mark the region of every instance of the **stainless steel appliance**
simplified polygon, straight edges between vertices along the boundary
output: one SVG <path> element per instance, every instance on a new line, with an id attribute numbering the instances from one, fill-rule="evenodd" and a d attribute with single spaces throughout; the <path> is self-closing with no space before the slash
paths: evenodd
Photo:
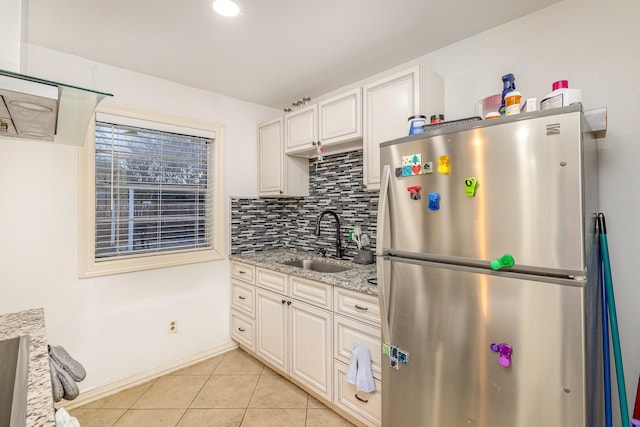
<path id="1" fill-rule="evenodd" d="M 579 105 L 446 127 L 381 144 L 382 175 L 378 221 L 378 281 L 382 320 L 383 359 L 382 386 L 382 426 L 424 427 L 477 426 L 486 427 L 603 426 L 602 394 L 597 250 L 594 228 L 597 205 L 597 146 Z"/>

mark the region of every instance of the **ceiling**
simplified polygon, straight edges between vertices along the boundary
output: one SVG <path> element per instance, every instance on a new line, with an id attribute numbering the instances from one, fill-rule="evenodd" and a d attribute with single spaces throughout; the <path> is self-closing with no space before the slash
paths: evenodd
<path id="1" fill-rule="evenodd" d="M 483 31 L 553 4 L 560 0 L 315 0 L 239 0 L 243 14 L 235 18 L 224 18 L 213 13 L 210 0 L 81 0 L 28 0 L 28 43 L 40 46 L 271 107 L 284 108 L 304 96 L 316 97 L 418 57 Z"/>

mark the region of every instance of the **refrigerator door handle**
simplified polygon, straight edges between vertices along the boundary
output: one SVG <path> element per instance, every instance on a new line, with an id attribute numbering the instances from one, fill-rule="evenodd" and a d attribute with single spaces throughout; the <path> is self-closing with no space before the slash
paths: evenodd
<path id="1" fill-rule="evenodd" d="M 385 223 L 387 219 L 388 205 L 388 199 L 390 176 L 391 171 L 389 165 L 385 165 L 382 172 L 380 186 L 378 213 L 378 217 L 376 246 L 376 250 L 378 258 L 377 266 L 378 286 L 378 292 L 381 320 L 381 325 L 382 339 L 383 343 L 389 343 L 389 322 L 388 315 L 389 309 L 387 291 L 385 281 L 385 266 L 388 262 L 385 261 L 383 252 L 385 240 Z"/>

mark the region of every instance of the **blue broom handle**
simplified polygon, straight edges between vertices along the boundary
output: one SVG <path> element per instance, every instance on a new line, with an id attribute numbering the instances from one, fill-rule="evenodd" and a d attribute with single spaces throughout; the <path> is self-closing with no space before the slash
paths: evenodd
<path id="1" fill-rule="evenodd" d="M 604 382 L 605 414 L 605 427 L 612 427 L 611 379 L 610 366 L 610 356 L 609 333 L 606 292 L 606 288 L 604 276 L 604 269 L 601 268 L 599 276 L 600 281 L 601 301 L 602 331 L 603 364 Z M 602 266 L 602 257 L 600 253 L 600 263 Z"/>
<path id="2" fill-rule="evenodd" d="M 614 358 L 616 367 L 616 375 L 621 414 L 622 426 L 630 426 L 630 421 L 629 417 L 623 366 L 620 343 L 615 301 L 613 290 L 609 254 L 607 239 L 604 231 L 600 236 L 606 289 L 610 324 L 613 341 Z"/>

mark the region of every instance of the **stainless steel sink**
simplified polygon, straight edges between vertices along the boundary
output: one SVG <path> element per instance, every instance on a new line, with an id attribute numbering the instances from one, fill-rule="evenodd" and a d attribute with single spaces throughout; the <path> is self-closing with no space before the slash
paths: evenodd
<path id="1" fill-rule="evenodd" d="M 305 259 L 293 259 L 293 260 L 282 262 L 282 264 L 296 267 L 308 270 L 325 273 L 335 273 L 345 271 L 350 269 L 350 267 L 324 262 L 319 260 Z"/>
<path id="2" fill-rule="evenodd" d="M 29 347 L 29 336 L 24 336 L 0 341 L 0 426 L 26 426 L 26 412 L 28 377 Z"/>

